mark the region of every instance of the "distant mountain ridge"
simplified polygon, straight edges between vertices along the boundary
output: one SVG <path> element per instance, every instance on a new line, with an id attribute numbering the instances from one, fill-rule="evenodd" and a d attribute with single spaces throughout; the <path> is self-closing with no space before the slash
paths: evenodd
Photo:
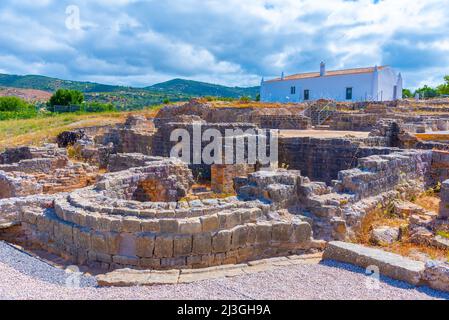
<path id="1" fill-rule="evenodd" d="M 194 96 L 216 96 L 232 98 L 238 98 L 244 96 L 255 98 L 260 91 L 260 87 L 249 87 L 245 88 L 241 87 L 230 87 L 219 85 L 196 81 L 180 79 L 175 79 L 147 87 L 144 89 L 174 93 L 176 92 Z"/>
<path id="2" fill-rule="evenodd" d="M 0 74 L 0 86 L 27 89 L 33 89 L 53 92 L 60 88 L 78 90 L 88 94 L 93 93 L 133 92 L 144 92 L 149 94 L 153 93 L 157 96 L 166 95 L 170 97 L 178 95 L 184 97 L 211 96 L 216 96 L 230 98 L 238 98 L 244 96 L 255 98 L 259 92 L 259 87 L 250 87 L 246 88 L 240 87 L 230 87 L 202 82 L 182 79 L 175 79 L 143 88 L 128 87 L 115 85 L 109 85 L 92 82 L 64 80 L 38 75 L 27 75 L 23 76 L 17 75 Z"/>

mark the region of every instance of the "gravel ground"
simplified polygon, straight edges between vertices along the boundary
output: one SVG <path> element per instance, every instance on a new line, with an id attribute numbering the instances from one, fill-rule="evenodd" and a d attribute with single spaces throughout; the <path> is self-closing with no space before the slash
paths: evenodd
<path id="1" fill-rule="evenodd" d="M 95 288 L 95 279 L 91 277 L 82 277 L 81 288 L 69 288 L 65 285 L 67 276 L 64 270 L 58 269 L 0 242 L 0 299 L 137 299 L 232 299 L 236 300 L 253 299 L 383 299 L 391 300 L 396 299 L 404 300 L 413 299 L 449 299 L 449 295 L 426 288 L 415 288 L 403 283 L 383 278 L 378 289 L 368 289 L 366 285 L 366 278 L 362 269 L 355 267 L 335 262 L 328 262 L 318 265 L 297 265 L 266 272 L 253 274 L 232 278 L 212 280 L 174 286 L 137 287 L 127 288 Z"/>

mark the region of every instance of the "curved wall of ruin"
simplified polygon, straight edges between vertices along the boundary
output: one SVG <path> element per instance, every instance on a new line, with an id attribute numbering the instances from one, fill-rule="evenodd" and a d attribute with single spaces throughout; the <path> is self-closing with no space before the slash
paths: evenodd
<path id="1" fill-rule="evenodd" d="M 299 219 L 274 220 L 268 217 L 271 207 L 259 201 L 240 201 L 236 197 L 186 201 L 179 201 L 179 190 L 186 191 L 191 183 L 191 174 L 186 165 L 179 161 L 166 159 L 147 163 L 144 167 L 106 174 L 95 186 L 75 191 L 67 195 L 55 196 L 53 203 L 35 207 L 19 206 L 18 219 L 30 240 L 47 250 L 82 264 L 87 264 L 109 269 L 128 267 L 145 269 L 194 268 L 241 262 L 259 258 L 299 253 L 312 247 L 312 232 L 310 224 Z M 137 202 L 134 197 L 136 190 L 142 181 L 147 181 L 149 177 L 158 177 L 160 184 L 171 197 L 152 201 Z"/>

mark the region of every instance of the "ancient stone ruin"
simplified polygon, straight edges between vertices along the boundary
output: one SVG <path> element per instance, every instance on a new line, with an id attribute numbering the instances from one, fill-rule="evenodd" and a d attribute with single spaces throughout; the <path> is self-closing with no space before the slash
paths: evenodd
<path id="1" fill-rule="evenodd" d="M 157 270 L 166 269 L 201 268 L 245 262 L 265 258 L 321 252 L 329 241 L 356 241 L 370 212 L 394 204 L 395 212 L 408 220 L 406 228 L 383 226 L 373 228 L 371 238 L 372 244 L 399 242 L 405 231 L 413 242 L 444 250 L 449 248 L 448 240 L 442 236 L 449 228 L 449 141 L 439 136 L 438 131 L 447 130 L 449 118 L 438 113 L 444 106 L 410 102 L 380 103 L 332 103 L 332 108 L 323 112 L 322 103 L 274 107 L 262 104 L 241 108 L 236 105 L 193 100 L 188 103 L 163 108 L 154 119 L 133 115 L 124 123 L 98 133 L 88 129 L 60 134 L 57 145 L 49 144 L 38 148 L 28 147 L 6 149 L 0 156 L 0 222 L 3 236 L 28 248 L 38 248 L 58 255 L 75 263 L 106 271 L 124 268 Z M 211 129 L 224 134 L 226 130 L 279 129 L 278 161 L 273 165 L 219 163 L 215 164 L 186 162 L 170 157 L 172 148 L 179 142 L 170 136 L 175 129 L 183 129 L 192 134 L 199 122 L 202 134 Z M 425 210 L 409 201 L 437 186 L 441 186 L 439 213 Z M 439 288 L 447 288 L 447 264 L 430 264 L 426 275 L 429 283 Z M 349 247 L 335 245 L 333 255 L 338 256 Z M 251 134 L 243 138 L 245 150 L 251 146 Z M 203 140 L 198 147 L 203 151 L 208 142 Z"/>

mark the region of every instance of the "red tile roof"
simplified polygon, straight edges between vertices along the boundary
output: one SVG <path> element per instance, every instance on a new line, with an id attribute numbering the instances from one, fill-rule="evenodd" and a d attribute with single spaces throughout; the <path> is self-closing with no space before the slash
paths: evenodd
<path id="1" fill-rule="evenodd" d="M 332 76 L 347 75 L 358 74 L 373 73 L 375 68 L 376 67 L 368 67 L 366 68 L 357 68 L 341 70 L 331 71 L 326 71 L 325 77 Z M 320 72 L 312 72 L 310 73 L 306 73 L 298 74 L 287 76 L 285 76 L 283 80 L 280 78 L 278 78 L 266 81 L 266 82 L 270 82 L 301 79 L 315 78 L 319 78 L 320 76 Z M 378 70 L 382 70 L 387 66 L 380 66 L 379 65 Z"/>

